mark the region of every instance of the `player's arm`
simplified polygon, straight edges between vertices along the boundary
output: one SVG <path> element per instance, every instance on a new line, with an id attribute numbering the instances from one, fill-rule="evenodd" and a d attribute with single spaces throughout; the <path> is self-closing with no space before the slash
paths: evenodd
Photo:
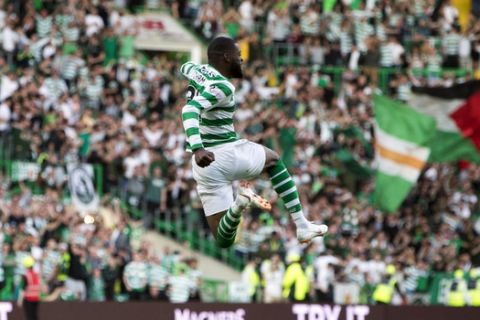
<path id="1" fill-rule="evenodd" d="M 200 125 L 199 126 L 200 113 L 202 109 L 201 106 L 197 100 L 200 100 L 195 98 L 191 100 L 183 107 L 182 112 L 182 118 L 183 124 L 187 139 L 190 145 L 191 150 L 194 154 L 196 163 L 201 167 L 205 167 L 209 165 L 214 161 L 214 154 L 204 149 L 199 129 Z"/>
<path id="2" fill-rule="evenodd" d="M 213 153 L 206 151 L 203 146 L 199 131 L 199 126 L 200 112 L 202 108 L 199 101 L 193 102 L 191 100 L 182 108 L 182 120 L 187 139 L 194 154 L 196 163 L 201 167 L 205 167 L 215 160 Z M 181 74 L 190 80 L 192 76 L 196 64 L 190 61 L 182 65 L 180 69 Z M 193 100 L 194 96 L 193 91 L 188 98 Z"/>
<path id="3" fill-rule="evenodd" d="M 200 133 L 200 115 L 203 110 L 208 110 L 227 99 L 232 94 L 232 90 L 222 83 L 213 84 L 208 88 L 205 89 L 201 94 L 194 97 L 182 108 L 182 120 L 187 139 L 194 154 L 196 163 L 201 167 L 205 167 L 215 160 L 213 153 L 204 149 Z"/>

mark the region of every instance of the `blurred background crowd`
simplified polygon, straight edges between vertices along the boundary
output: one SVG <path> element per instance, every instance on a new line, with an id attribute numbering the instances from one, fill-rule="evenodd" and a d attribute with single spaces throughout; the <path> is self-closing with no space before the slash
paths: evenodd
<path id="1" fill-rule="evenodd" d="M 1 217 L 0 288 L 0 300 L 14 300 L 22 286 L 22 277 L 29 267 L 40 274 L 42 281 L 41 292 L 43 301 L 106 301 L 145 300 L 182 302 L 198 300 L 202 273 L 198 270 L 196 258 L 187 256 L 182 252 L 165 247 L 160 251 L 151 242 L 141 241 L 134 224 L 129 223 L 118 201 L 103 201 L 94 219 L 84 218 L 78 215 L 74 206 L 61 204 L 62 200 L 57 191 L 51 189 L 44 195 L 33 195 L 23 184 L 20 191 L 7 198 L 3 193 L 0 202 Z M 35 262 L 28 262 L 31 257 Z"/>
<path id="2" fill-rule="evenodd" d="M 421 0 L 383 1 L 244 0 L 148 1 L 0 1 L 0 159 L 35 162 L 42 168 L 37 178 L 15 183 L 4 169 L 2 178 L 0 278 L 3 298 L 13 297 L 22 269 L 22 256 L 32 254 L 44 278 L 48 298 L 111 299 L 113 293 L 125 293 L 132 299 L 197 299 L 200 275 L 195 261 L 168 251 L 157 254 L 144 245 L 131 250 L 129 219 L 117 200 L 139 212 L 145 228 L 154 228 L 163 221 L 190 226 L 201 226 L 201 234 L 208 239 L 208 232 L 190 169 L 190 155 L 184 152 L 185 138 L 179 115 L 185 100 L 186 81 L 180 76 L 179 67 L 189 58 L 182 55 L 142 53 L 134 50 L 136 27 L 129 13 L 140 8 L 167 10 L 205 41 L 225 33 L 237 39 L 245 64 L 245 79 L 232 81 L 236 87 L 236 130 L 241 136 L 278 150 L 294 175 L 308 219 L 329 224 L 330 234 L 307 246 L 297 243 L 292 222 L 279 205 L 269 214 L 251 209 L 244 217 L 233 254 L 248 262 L 244 274 L 251 285 L 252 268 L 258 270 L 254 291 L 265 290 L 262 299 L 278 301 L 286 265 L 300 255 L 309 272 L 310 289 L 318 301 L 333 301 L 333 286 L 337 283 L 355 283 L 370 294 L 391 263 L 406 295 L 428 291 L 434 273 L 468 270 L 480 265 L 480 245 L 477 196 L 480 186 L 480 168 L 473 163 L 433 164 L 428 167 L 400 210 L 388 216 L 372 207 L 373 125 L 371 96 L 377 89 L 403 102 L 407 99 L 413 82 L 446 85 L 480 76 L 480 23 L 474 7 L 468 24 L 460 25 L 458 10 L 448 1 Z M 103 182 L 98 192 L 108 196 L 102 206 L 108 215 L 97 214 L 89 224 L 63 199 L 68 197 L 66 162 L 87 162 L 103 169 L 97 172 Z M 267 179 L 256 181 L 256 190 L 276 203 Z M 334 4 L 326 11 L 326 2 Z"/>

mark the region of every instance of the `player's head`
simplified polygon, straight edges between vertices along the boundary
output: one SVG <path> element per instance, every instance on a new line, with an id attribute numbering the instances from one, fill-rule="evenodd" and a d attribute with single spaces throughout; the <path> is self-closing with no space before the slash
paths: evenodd
<path id="1" fill-rule="evenodd" d="M 208 47 L 207 52 L 208 60 L 209 64 L 216 68 L 226 76 L 232 78 L 243 78 L 242 65 L 243 60 L 240 55 L 240 51 L 233 39 L 225 36 L 220 36 L 212 40 Z"/>

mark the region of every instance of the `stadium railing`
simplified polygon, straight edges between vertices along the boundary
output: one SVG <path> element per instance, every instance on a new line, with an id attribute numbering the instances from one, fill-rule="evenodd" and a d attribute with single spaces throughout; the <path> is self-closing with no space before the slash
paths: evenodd
<path id="1" fill-rule="evenodd" d="M 267 46 L 265 51 L 269 53 L 270 61 L 274 61 L 274 65 L 278 68 L 285 66 L 308 66 L 311 68 L 318 68 L 321 74 L 325 74 L 330 76 L 334 86 L 335 92 L 338 93 L 341 89 L 343 72 L 349 69 L 343 66 L 321 65 L 312 66 L 311 62 L 302 58 L 298 53 L 301 52 L 302 45 L 287 43 L 275 43 Z M 440 79 L 447 75 L 452 75 L 458 78 L 468 76 L 473 77 L 475 70 L 462 68 L 454 69 L 447 69 L 443 68 L 436 70 L 425 68 L 412 68 L 413 75 L 423 77 Z M 406 74 L 407 70 L 402 68 L 388 68 L 380 67 L 375 68 L 378 80 L 377 87 L 384 92 L 388 92 L 389 88 L 389 83 L 396 74 Z"/>

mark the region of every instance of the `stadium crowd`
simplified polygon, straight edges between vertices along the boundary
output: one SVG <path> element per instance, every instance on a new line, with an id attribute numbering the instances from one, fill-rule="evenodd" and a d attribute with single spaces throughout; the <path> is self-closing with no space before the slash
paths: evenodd
<path id="1" fill-rule="evenodd" d="M 296 240 L 293 225 L 277 205 L 271 215 L 253 210 L 245 216 L 235 249 L 240 256 L 275 260 L 276 267 L 292 252 L 303 253 L 305 263 L 314 267 L 311 280 L 319 301 L 332 301 L 332 285 L 337 282 L 355 282 L 365 288 L 374 287 L 390 262 L 395 265 L 407 293 L 414 293 L 432 272 L 450 272 L 458 268 L 467 270 L 480 265 L 480 228 L 476 222 L 480 169 L 476 164 L 433 164 L 427 168 L 402 208 L 394 214 L 386 215 L 372 207 L 373 125 L 371 97 L 377 88 L 380 68 L 389 70 L 386 93 L 404 101 L 410 91 L 413 68 L 425 70 L 415 80 L 446 85 L 456 80 L 454 74 L 442 73 L 442 68 L 464 68 L 477 71 L 480 53 L 480 21 L 473 18 L 463 32 L 458 23 L 458 11 L 447 2 L 435 7 L 435 1 L 367 1 L 352 9 L 340 1 L 328 14 L 316 1 L 239 1 L 236 7 L 224 7 L 220 0 L 205 1 L 167 1 L 173 15 L 186 20 L 207 40 L 224 31 L 237 39 L 245 62 L 245 79 L 236 81 L 236 130 L 242 136 L 280 151 L 293 172 L 309 219 L 326 223 L 330 228 L 329 235 L 308 246 L 300 245 Z M 191 268 L 161 266 L 173 259 L 169 253 L 159 259 L 146 250 L 131 251 L 128 244 L 128 223 L 114 203 L 105 203 L 120 221 L 109 226 L 102 220 L 90 225 L 83 223 L 69 206 L 55 206 L 63 195 L 67 179 L 66 162 L 85 161 L 103 167 L 103 193 L 118 196 L 127 203 L 144 211 L 146 227 L 151 227 L 154 217 L 173 216 L 177 219 L 187 219 L 194 210 L 201 211 L 190 169 L 190 156 L 184 152 L 185 135 L 178 116 L 183 105 L 186 82 L 179 74 L 180 58 L 170 59 L 163 55 L 147 58 L 134 49 L 135 24 L 119 1 L 70 1 L 61 7 L 53 1 L 17 2 L 0 1 L 0 138 L 4 158 L 36 162 L 41 165 L 41 173 L 36 181 L 47 193 L 39 200 L 31 197 L 24 184 L 20 184 L 20 196 L 12 196 L 16 183 L 4 184 L 2 191 L 6 197 L 2 206 L 2 264 L 4 273 L 14 277 L 22 272 L 21 254 L 29 251 L 36 257 L 62 257 L 66 251 L 72 260 L 65 281 L 58 281 L 62 266 L 44 265 L 49 293 L 62 292 L 64 284 L 81 298 L 100 299 L 109 297 L 114 281 L 124 278 L 122 291 L 134 299 L 143 299 L 147 288 L 147 263 L 158 267 L 156 276 L 163 279 L 168 272 L 181 289 L 186 287 L 185 273 L 196 275 L 194 261 Z M 269 191 L 267 180 L 258 179 L 256 189 L 274 202 L 277 196 Z M 278 283 L 280 269 L 274 272 L 264 266 L 262 276 Z M 338 82 L 332 73 L 323 71 L 325 66 L 340 66 L 343 71 Z M 164 280 L 160 281 L 149 294 L 163 297 Z M 271 56 L 297 58 L 281 65 L 274 64 Z M 128 276 L 139 273 L 146 276 L 131 281 Z M 463 79 L 477 74 L 470 72 Z"/>
<path id="2" fill-rule="evenodd" d="M 193 25 L 198 33 L 209 39 L 220 33 L 226 33 L 237 39 L 244 59 L 250 67 L 236 94 L 240 103 L 237 128 L 244 131 L 244 136 L 283 151 L 284 159 L 293 166 L 310 219 L 326 222 L 330 227 L 329 235 L 312 246 L 299 249 L 292 229 L 283 213 L 275 211 L 272 216 L 254 212 L 245 220 L 237 249 L 240 253 L 263 258 L 264 262 L 256 262 L 260 278 L 277 280 L 275 293 L 281 292 L 282 276 L 274 277 L 282 268 L 269 271 L 270 257 L 278 252 L 283 259 L 289 251 L 308 253 L 305 259 L 306 265 L 313 265 L 312 281 L 316 299 L 332 301 L 334 282 L 355 282 L 367 291 L 372 290 L 386 272 L 388 263 L 396 265 L 405 293 L 427 292 L 432 274 L 436 272 L 452 272 L 457 268 L 466 271 L 479 266 L 480 260 L 477 236 L 480 232 L 477 222 L 478 166 L 474 164 L 435 164 L 427 168 L 400 211 L 388 216 L 371 207 L 373 180 L 368 178 L 374 162 L 371 96 L 381 84 L 382 71 L 386 76 L 382 90 L 400 101 L 407 101 L 413 83 L 445 86 L 479 76 L 480 48 L 480 22 L 473 16 L 462 30 L 459 21 L 459 12 L 450 1 L 334 1 L 330 11 L 326 12 L 325 1 L 231 1 L 234 5 L 223 9 L 222 1 L 190 2 L 173 5 L 173 12 Z M 341 87 L 335 89 L 334 76 L 326 67 L 342 67 Z M 272 59 L 283 66 L 264 63 Z M 261 181 L 260 188 L 268 183 Z M 276 195 L 266 194 L 272 199 Z"/>
<path id="3" fill-rule="evenodd" d="M 143 241 L 139 242 L 132 225 L 127 220 L 126 215 L 121 209 L 118 201 L 106 202 L 101 206 L 94 220 L 89 221 L 78 215 L 73 205 L 62 205 L 61 197 L 57 191 L 49 189 L 45 195 L 32 195 L 31 191 L 22 183 L 19 189 L 9 196 L 3 188 L 0 202 L 1 245 L 0 260 L 0 300 L 14 300 L 22 284 L 22 278 L 28 266 L 23 264 L 27 257 L 36 259 L 33 269 L 41 275 L 42 283 L 42 300 L 47 301 L 65 301 L 80 300 L 100 301 L 113 300 L 151 300 L 181 302 L 198 299 L 201 280 L 201 273 L 197 268 L 196 258 L 187 257 L 179 251 L 172 251 L 166 246 L 162 252 L 158 252 L 151 243 Z M 132 240 L 137 240 L 137 244 L 132 246 Z"/>

